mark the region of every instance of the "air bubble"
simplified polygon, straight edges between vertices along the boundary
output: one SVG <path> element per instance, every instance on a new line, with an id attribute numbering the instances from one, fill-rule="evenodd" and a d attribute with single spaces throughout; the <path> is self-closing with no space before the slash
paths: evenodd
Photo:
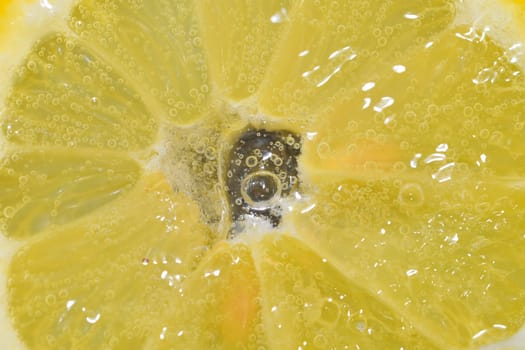
<path id="1" fill-rule="evenodd" d="M 329 301 L 325 301 L 322 307 L 321 312 L 321 319 L 326 322 L 332 324 L 337 322 L 339 318 L 340 312 L 338 305 L 333 302 Z"/>
<path id="2" fill-rule="evenodd" d="M 406 170 L 407 168 L 406 164 L 403 162 L 396 162 L 395 164 L 394 162 L 393 169 L 397 172 L 402 172 Z"/>
<path id="3" fill-rule="evenodd" d="M 466 106 L 465 108 L 464 106 L 463 112 L 464 116 L 469 117 L 473 115 L 474 109 L 472 107 L 468 106 Z"/>
<path id="4" fill-rule="evenodd" d="M 204 143 L 208 140 L 201 140 L 197 142 L 193 147 L 196 153 L 200 154 L 204 154 L 204 153 L 206 149 L 206 144 Z"/>
<path id="5" fill-rule="evenodd" d="M 328 341 L 326 337 L 322 334 L 319 334 L 314 337 L 313 342 L 314 346 L 315 346 L 322 349 L 327 348 L 328 344 Z"/>
<path id="6" fill-rule="evenodd" d="M 107 144 L 108 148 L 112 149 L 116 147 L 117 145 L 117 141 L 114 139 L 109 139 L 107 142 Z"/>
<path id="7" fill-rule="evenodd" d="M 50 306 L 54 305 L 56 303 L 56 299 L 55 295 L 51 294 L 50 294 L 45 297 L 45 303 Z"/>
<path id="8" fill-rule="evenodd" d="M 377 38 L 382 36 L 382 32 L 380 28 L 376 27 L 372 32 L 372 35 Z"/>
<path id="9" fill-rule="evenodd" d="M 250 155 L 252 156 L 248 156 L 245 161 L 247 167 L 251 168 L 255 167 L 258 163 L 258 160 L 256 156 Z"/>
<path id="10" fill-rule="evenodd" d="M 203 167 L 204 174 L 205 173 L 209 175 L 213 175 L 215 173 L 216 169 L 214 165 L 209 163 L 205 163 Z"/>
<path id="11" fill-rule="evenodd" d="M 272 155 L 272 158 L 271 159 L 275 166 L 278 167 L 282 166 L 283 162 L 282 158 L 281 158 L 276 155 Z"/>
<path id="12" fill-rule="evenodd" d="M 401 205 L 413 207 L 417 207 L 422 205 L 424 201 L 424 196 L 423 191 L 420 185 L 415 183 L 410 183 L 402 186 L 399 192 L 398 198 Z"/>
<path id="13" fill-rule="evenodd" d="M 27 176 L 20 176 L 18 179 L 20 187 L 24 187 L 27 183 L 29 179 L 29 177 Z"/>
<path id="14" fill-rule="evenodd" d="M 435 104 L 431 104 L 427 107 L 427 111 L 431 116 L 435 116 L 438 115 L 440 111 L 440 107 Z"/>
<path id="15" fill-rule="evenodd" d="M 215 148 L 210 146 L 206 148 L 205 152 L 205 156 L 208 160 L 212 160 L 216 159 L 217 153 Z"/>
<path id="16" fill-rule="evenodd" d="M 482 104 L 478 102 L 474 104 L 474 110 L 477 112 L 481 112 L 483 109 L 484 108 Z"/>
<path id="17" fill-rule="evenodd" d="M 322 159 L 327 158 L 329 153 L 330 153 L 330 146 L 329 144 L 325 142 L 322 142 L 318 144 L 317 148 L 317 152 L 318 156 Z"/>
<path id="18" fill-rule="evenodd" d="M 170 108 L 168 112 L 170 117 L 174 118 L 175 117 L 178 115 L 178 110 L 175 108 Z"/>
<path id="19" fill-rule="evenodd" d="M 8 206 L 3 209 L 3 213 L 4 217 L 8 218 L 12 218 L 14 216 L 15 212 L 16 211 L 14 207 L 10 206 Z"/>
<path id="20" fill-rule="evenodd" d="M 342 203 L 343 201 L 343 197 L 341 193 L 337 192 L 332 195 L 332 201 L 334 201 L 336 203 Z"/>
<path id="21" fill-rule="evenodd" d="M 267 171 L 262 171 L 253 173 L 245 178 L 241 186 L 241 193 L 245 201 L 251 206 L 255 208 L 268 208 L 276 201 L 280 199 L 281 183 L 275 174 Z"/>
<path id="22" fill-rule="evenodd" d="M 66 49 L 71 51 L 72 50 L 74 49 L 75 45 L 71 40 L 67 40 L 66 43 Z"/>
<path id="23" fill-rule="evenodd" d="M 401 141 L 400 145 L 400 149 L 403 150 L 408 150 L 410 148 L 410 144 L 406 141 Z"/>
<path id="24" fill-rule="evenodd" d="M 404 117 L 405 122 L 410 124 L 415 122 L 417 119 L 417 114 L 413 111 L 407 111 L 404 115 L 403 119 Z"/>
<path id="25" fill-rule="evenodd" d="M 193 88 L 189 90 L 189 96 L 193 98 L 196 98 L 199 94 L 198 90 L 194 88 Z"/>
<path id="26" fill-rule="evenodd" d="M 27 65 L 26 65 L 28 70 L 30 70 L 32 72 L 36 72 L 37 70 L 37 65 L 34 61 L 30 60 L 32 61 L 28 61 Z"/>

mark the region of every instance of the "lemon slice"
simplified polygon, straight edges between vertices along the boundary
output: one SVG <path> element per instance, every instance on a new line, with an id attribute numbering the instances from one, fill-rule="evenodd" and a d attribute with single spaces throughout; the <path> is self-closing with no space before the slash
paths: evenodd
<path id="1" fill-rule="evenodd" d="M 523 348 L 525 317 L 525 221 L 524 6 L 514 1 L 500 0 L 469 2 L 448 0 L 396 1 L 214 1 L 42 0 L 38 2 L 3 2 L 0 10 L 0 58 L 2 69 L 0 121 L 0 308 L 1 346 L 8 348 L 47 349 L 172 349 L 472 349 Z M 274 162 L 250 182 L 264 200 L 242 214 L 242 223 L 232 222 L 233 192 L 238 186 L 242 197 L 249 191 L 245 178 L 237 185 L 226 178 L 258 166 L 260 157 Z M 297 176 L 282 189 L 289 167 Z M 255 145 L 272 141 L 266 149 Z M 266 210 L 274 221 L 263 218 Z"/>

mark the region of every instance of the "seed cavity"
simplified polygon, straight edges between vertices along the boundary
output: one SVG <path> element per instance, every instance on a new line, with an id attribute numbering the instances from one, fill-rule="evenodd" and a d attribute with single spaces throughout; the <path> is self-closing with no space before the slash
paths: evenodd
<path id="1" fill-rule="evenodd" d="M 270 222 L 273 227 L 277 227 L 281 221 L 281 200 L 297 189 L 300 183 L 297 170 L 297 158 L 300 153 L 301 141 L 299 136 L 287 130 L 270 131 L 265 129 L 256 129 L 248 126 L 240 135 L 231 150 L 227 164 L 225 180 L 232 224 L 231 235 L 235 235 L 243 231 L 243 222 L 249 217 L 258 217 Z"/>

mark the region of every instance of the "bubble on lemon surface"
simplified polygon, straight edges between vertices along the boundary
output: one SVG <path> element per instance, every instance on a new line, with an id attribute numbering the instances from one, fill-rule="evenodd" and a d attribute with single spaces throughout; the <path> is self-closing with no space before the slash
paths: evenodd
<path id="1" fill-rule="evenodd" d="M 416 207 L 421 206 L 424 202 L 424 195 L 423 190 L 419 184 L 415 183 L 411 183 L 407 184 L 404 184 L 401 188 L 399 192 L 399 200 L 401 205 L 412 207 Z"/>
<path id="2" fill-rule="evenodd" d="M 45 232 L 45 236 L 17 254 L 19 283 L 43 291 L 25 297 L 23 289 L 10 281 L 13 294 L 20 293 L 18 312 L 32 322 L 57 305 L 76 313 L 82 327 L 112 346 L 138 346 L 125 340 L 148 333 L 161 340 L 187 347 L 221 346 L 213 340 L 238 342 L 247 333 L 246 347 L 291 348 L 312 345 L 322 348 L 333 346 L 377 347 L 378 342 L 398 347 L 466 347 L 487 342 L 494 333 L 481 331 L 490 317 L 506 318 L 504 334 L 517 329 L 522 305 L 502 294 L 521 294 L 522 260 L 518 232 L 522 224 L 521 110 L 520 77 L 500 73 L 519 71 L 494 43 L 465 27 L 449 28 L 455 9 L 450 1 L 430 0 L 415 4 L 333 2 L 323 7 L 314 2 L 276 2 L 200 3 L 195 10 L 189 1 L 162 10 L 156 3 L 116 1 L 120 6 L 97 7 L 97 1 L 81 1 L 68 25 L 76 35 L 45 36 L 20 69 L 3 129 L 11 144 L 44 149 L 62 147 L 76 157 L 107 152 L 116 158 L 130 152 L 117 168 L 98 161 L 77 166 L 84 176 L 70 180 L 78 172 L 55 159 L 68 159 L 62 154 L 36 163 L 37 155 L 10 154 L 2 215 L 8 233 Z M 286 215 L 289 233 L 250 213 L 245 220 L 247 229 L 223 245 L 226 200 L 222 177 L 232 179 L 236 168 L 256 168 L 266 155 L 263 148 L 235 155 L 230 170 L 225 163 L 229 149 L 249 120 L 265 127 L 277 120 L 304 139 L 304 143 L 290 134 L 275 143 L 276 150 L 301 150 L 299 176 L 279 168 L 290 164 L 284 155 L 271 154 L 268 167 L 279 169 L 267 177 L 248 177 L 232 204 L 274 200 L 283 208 L 271 208 L 272 215 Z M 29 196 L 62 176 L 75 187 L 92 180 L 99 191 L 57 191 L 58 197 L 34 211 Z M 122 300 L 122 295 L 133 297 L 131 316 L 145 316 L 123 330 L 93 333 L 116 313 L 100 311 Z M 81 267 L 56 265 L 68 253 L 61 238 L 87 252 L 70 257 Z M 70 71 L 81 74 L 58 94 L 52 95 L 53 85 Z M 109 303 L 72 301 L 76 286 Z M 61 336 L 42 337 L 36 327 L 28 338 L 56 348 Z M 159 170 L 167 177 L 159 184 L 146 184 L 138 179 Z M 10 223 L 16 213 L 31 218 L 31 230 Z M 56 281 L 37 272 L 42 270 L 72 272 Z M 75 194 L 94 200 L 78 214 Z M 134 289 L 123 290 L 117 281 L 131 274 Z M 236 320 L 250 319 L 248 333 L 238 332 Z M 225 279 L 229 267 L 246 277 Z M 46 51 L 66 52 L 66 60 L 46 55 Z M 243 287 L 263 286 L 257 298 Z M 12 198 L 8 188 L 32 191 Z M 91 260 L 91 254 L 106 249 L 111 253 Z M 299 187 L 290 199 L 276 195 Z M 48 108 L 60 111 L 44 118 L 38 118 Z M 26 165 L 40 174 L 25 178 Z M 240 40 L 225 40 L 221 28 Z M 401 20 L 398 26 L 385 25 L 385 19 Z M 175 327 L 158 319 L 181 321 Z M 135 293 L 150 306 L 136 303 Z M 107 293 L 96 294 L 101 283 Z M 258 99 L 242 100 L 256 92 Z M 251 251 L 257 275 L 252 274 Z M 248 310 L 237 314 L 239 303 Z M 479 289 L 486 280 L 492 288 Z M 120 316 L 116 323 L 134 319 Z M 131 192 L 132 204 L 123 200 Z M 157 205 L 164 208 L 158 212 L 150 211 Z M 121 177 L 124 168 L 133 174 Z M 516 104 L 502 102 L 512 97 Z M 500 127 L 513 124 L 512 131 Z M 207 230 L 199 218 L 213 229 Z"/>
<path id="3" fill-rule="evenodd" d="M 321 319 L 325 322 L 329 324 L 333 324 L 337 322 L 340 316 L 341 311 L 340 310 L 339 306 L 336 304 L 332 302 L 334 301 L 330 298 L 325 301 L 325 302 L 322 307 L 321 314 Z"/>

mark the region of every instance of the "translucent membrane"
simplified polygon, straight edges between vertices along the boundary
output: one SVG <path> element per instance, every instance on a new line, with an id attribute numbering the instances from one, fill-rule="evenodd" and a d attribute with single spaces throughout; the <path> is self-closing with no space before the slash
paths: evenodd
<path id="1" fill-rule="evenodd" d="M 399 1 L 112 1 L 82 0 L 74 7 L 62 32 L 44 33 L 15 72 L 1 113 L 0 220 L 2 233 L 23 245 L 11 261 L 8 274 L 9 313 L 20 338 L 31 349 L 73 348 L 312 349 L 342 348 L 469 349 L 508 340 L 523 326 L 525 303 L 525 167 L 523 51 L 518 29 L 508 29 L 509 38 L 499 40 L 496 24 L 457 17 L 462 4 L 447 0 Z M 282 173 L 286 157 L 271 157 L 261 170 L 265 155 L 241 151 L 227 163 L 241 131 L 249 129 L 290 132 L 290 144 L 296 156 L 289 189 L 273 190 L 271 182 Z M 230 221 L 227 191 L 233 187 L 244 201 L 259 199 L 280 207 L 278 226 L 256 218 L 238 235 L 229 238 Z M 240 168 L 273 173 L 260 181 L 228 183 L 228 170 Z M 492 5 L 496 11 L 506 3 Z"/>

